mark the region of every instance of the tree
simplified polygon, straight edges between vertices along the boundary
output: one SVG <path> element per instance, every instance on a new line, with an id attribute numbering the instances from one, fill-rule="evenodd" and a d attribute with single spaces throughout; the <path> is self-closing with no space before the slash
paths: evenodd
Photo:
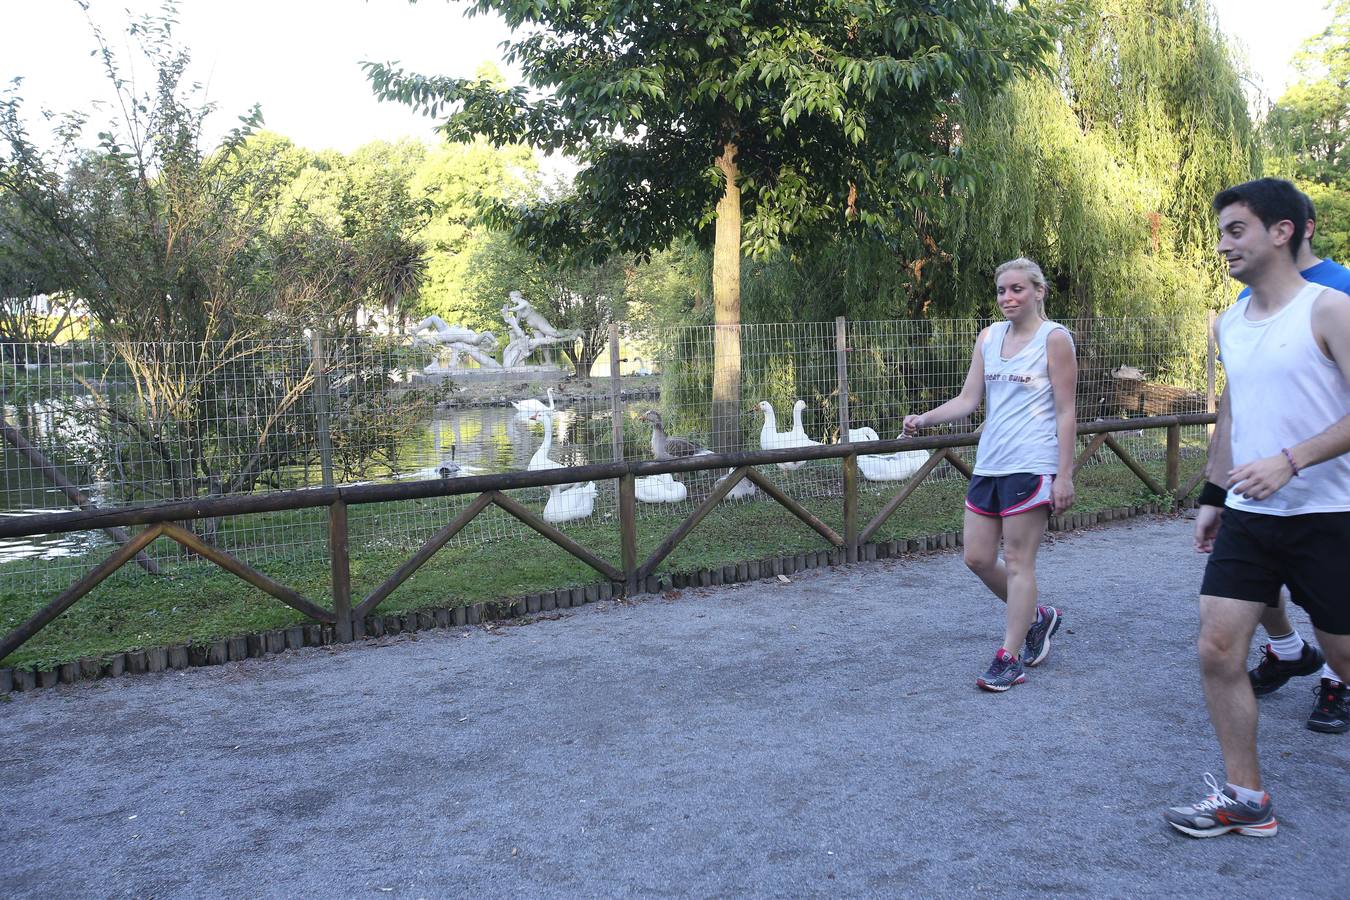
<path id="1" fill-rule="evenodd" d="M 628 297 L 632 260 L 617 256 L 599 263 L 548 264 L 519 247 L 505 231 L 490 231 L 477 241 L 467 256 L 466 292 L 478 298 L 479 316 L 500 326 L 502 319 L 500 308 L 510 290 L 518 290 L 560 330 L 578 332 L 579 338 L 560 344 L 561 351 L 572 363 L 577 377 L 588 377 L 595 361 L 607 346 L 609 325 L 619 317 Z"/>
<path id="2" fill-rule="evenodd" d="M 1263 133 L 1269 150 L 1267 172 L 1292 179 L 1311 196 L 1318 209 L 1318 226 L 1314 236 L 1314 248 L 1319 254 L 1341 260 L 1350 259 L 1350 142 L 1346 141 L 1350 126 L 1350 0 L 1338 0 L 1331 4 L 1333 19 L 1326 29 L 1306 42 L 1293 62 L 1301 80 L 1290 86 L 1269 114 Z"/>
<path id="3" fill-rule="evenodd" d="M 756 254 L 857 228 L 886 232 L 902 229 L 915 212 L 941 202 L 934 189 L 938 179 L 958 176 L 958 161 L 944 144 L 941 125 L 955 103 L 982 95 L 1039 61 L 1052 45 L 1053 23 L 1030 1 L 958 0 L 943 4 L 857 0 L 740 1 L 676 0 L 656 10 L 615 0 L 475 0 L 473 13 L 499 12 L 517 35 L 506 56 L 521 66 L 536 98 L 523 86 L 504 90 L 488 81 L 412 75 L 392 65 L 365 64 L 377 94 L 446 119 L 440 130 L 456 141 L 481 135 L 497 146 L 525 142 L 547 151 L 566 151 L 582 163 L 573 196 L 523 207 L 495 206 L 495 215 L 528 250 L 608 257 L 617 252 L 649 253 L 686 234 L 713 235 L 713 298 L 717 328 L 712 416 L 714 445 L 726 449 L 739 443 L 740 385 L 739 326 L 741 250 Z"/>
<path id="4" fill-rule="evenodd" d="M 89 352 L 112 349 L 101 375 L 81 378 L 88 392 L 59 391 L 50 414 L 74 425 L 61 432 L 68 452 L 106 473 L 124 500 L 184 498 L 278 483 L 288 468 L 307 464 L 318 456 L 314 380 L 303 329 L 318 326 L 331 334 L 363 303 L 400 303 L 416 294 L 422 253 L 404 231 L 406 197 L 394 188 L 372 190 L 337 208 L 350 214 L 332 224 L 302 210 L 282 214 L 280 200 L 305 161 L 284 138 L 248 143 L 262 116 L 256 107 L 218 148 L 203 145 L 203 123 L 213 110 L 184 79 L 190 56 L 174 42 L 172 3 L 161 16 L 133 20 L 127 32 L 149 66 L 151 89 L 141 91 L 97 28 L 94 37 L 120 116 L 106 125 L 93 149 L 78 144 L 87 115 L 67 115 L 55 150 L 43 150 L 29 137 L 17 88 L 0 97 L 0 279 L 77 298 L 87 306 L 101 342 Z M 352 352 L 332 398 L 335 450 L 348 472 L 373 462 L 346 450 L 393 444 L 417 422 L 414 409 L 426 398 L 402 393 L 405 415 L 389 416 L 391 356 Z M 108 390 L 106 382 L 128 382 L 129 390 Z"/>

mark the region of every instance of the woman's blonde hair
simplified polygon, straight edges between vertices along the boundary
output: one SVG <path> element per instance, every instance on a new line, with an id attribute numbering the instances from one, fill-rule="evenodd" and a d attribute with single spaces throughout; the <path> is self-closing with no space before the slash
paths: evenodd
<path id="1" fill-rule="evenodd" d="M 1026 257 L 1020 257 L 1003 263 L 997 267 L 995 274 L 996 283 L 1000 276 L 1009 270 L 1019 270 L 1025 273 L 1032 284 L 1040 288 L 1041 295 L 1038 301 L 1038 312 L 1041 318 L 1046 318 L 1045 301 L 1049 291 L 1048 284 L 1044 275 L 1038 264 Z"/>

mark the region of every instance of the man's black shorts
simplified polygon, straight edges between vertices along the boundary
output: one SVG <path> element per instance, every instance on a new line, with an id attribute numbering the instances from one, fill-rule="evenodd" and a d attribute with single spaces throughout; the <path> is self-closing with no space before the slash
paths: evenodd
<path id="1" fill-rule="evenodd" d="M 1315 628 L 1335 635 L 1350 635 L 1350 512 L 1316 513 L 1291 516 L 1277 516 L 1224 508 L 1218 534 L 1204 574 L 1201 593 L 1277 606 L 1281 585 L 1289 587 L 1292 601 L 1307 610 Z"/>

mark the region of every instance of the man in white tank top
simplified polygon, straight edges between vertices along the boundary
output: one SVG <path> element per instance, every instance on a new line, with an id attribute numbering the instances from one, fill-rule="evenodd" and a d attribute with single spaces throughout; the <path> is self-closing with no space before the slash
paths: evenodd
<path id="1" fill-rule="evenodd" d="M 1260 624 L 1270 640 L 1261 647 L 1260 663 L 1248 672 L 1255 694 L 1261 697 L 1275 692 L 1292 678 L 1317 674 L 1320 682 L 1314 691 L 1315 699 L 1306 722 L 1308 729 L 1324 733 L 1340 734 L 1350 730 L 1350 700 L 1345 686 L 1350 682 L 1350 673 L 1334 673 L 1317 646 L 1305 642 L 1286 614 L 1283 593 L 1279 606 L 1264 610 Z M 1316 210 L 1312 201 L 1305 193 L 1301 195 L 1307 206 L 1306 225 L 1296 262 L 1301 275 L 1307 281 L 1350 294 L 1350 270 L 1331 260 L 1317 257 L 1310 246 L 1316 227 Z M 1200 497 L 1200 504 L 1222 508 L 1226 504 L 1227 490 L 1207 481 Z M 1250 295 L 1250 288 L 1244 287 L 1236 299 L 1241 302 Z"/>
<path id="2" fill-rule="evenodd" d="M 1208 479 L 1229 489 L 1225 508 L 1202 506 L 1196 523 L 1196 549 L 1210 553 L 1201 589 L 1199 654 L 1206 701 L 1225 761 L 1226 785 L 1206 777 L 1212 792 L 1197 804 L 1168 808 L 1164 819 L 1184 833 L 1203 838 L 1232 831 L 1253 836 L 1274 836 L 1278 827 L 1269 795 L 1262 788 L 1256 745 L 1257 706 L 1245 663 L 1250 642 L 1264 609 L 1278 605 L 1281 586 L 1289 587 L 1292 601 L 1306 609 L 1330 665 L 1337 671 L 1350 670 L 1350 458 L 1350 296 L 1306 282 L 1295 265 L 1307 210 L 1299 192 L 1287 180 L 1259 179 L 1219 193 L 1214 202 L 1220 233 L 1218 248 L 1232 276 L 1250 286 L 1252 295 L 1228 310 L 1217 323 L 1216 334 L 1228 379 L 1210 449 Z"/>

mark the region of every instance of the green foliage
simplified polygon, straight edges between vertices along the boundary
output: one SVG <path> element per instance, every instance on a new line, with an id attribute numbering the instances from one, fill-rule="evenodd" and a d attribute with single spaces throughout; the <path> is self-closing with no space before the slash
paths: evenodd
<path id="1" fill-rule="evenodd" d="M 1290 87 L 1269 114 L 1263 133 L 1268 149 L 1267 173 L 1293 179 L 1313 200 L 1318 212 L 1312 250 L 1320 256 L 1343 261 L 1350 259 L 1350 146 L 1346 140 L 1350 129 L 1350 0 L 1338 0 L 1330 5 L 1334 15 L 1328 28 L 1305 43 L 1294 63 L 1301 79 Z"/>
<path id="2" fill-rule="evenodd" d="M 1050 310 L 1055 316 L 1175 314 L 1220 305 L 1228 295 L 1227 279 L 1213 251 L 1211 198 L 1219 189 L 1252 177 L 1259 164 L 1259 149 L 1242 94 L 1240 73 L 1225 41 L 1214 25 L 1208 0 L 1095 0 L 1064 34 L 1058 75 L 1024 78 L 995 100 L 966 106 L 963 151 L 982 174 L 978 190 L 962 195 L 939 242 L 951 253 L 950 264 L 933 267 L 940 279 L 927 285 L 940 309 L 966 314 L 993 315 L 990 275 L 998 262 L 1024 254 L 1039 261 L 1052 283 Z"/>
<path id="3" fill-rule="evenodd" d="M 276 483 L 288 466 L 307 464 L 316 453 L 314 379 L 302 329 L 314 324 L 339 337 L 361 306 L 403 307 L 418 292 L 424 248 L 412 236 L 420 206 L 404 187 L 422 152 L 420 145 L 370 147 L 343 176 L 331 219 L 286 200 L 306 172 L 326 163 L 276 135 L 254 135 L 262 117 L 256 107 L 218 148 L 205 148 L 201 134 L 212 107 L 200 99 L 200 87 L 182 83 L 190 56 L 174 41 L 172 3 L 160 15 L 134 20 L 127 29 L 132 45 L 152 75 L 143 91 L 108 39 L 94 28 L 94 40 L 121 117 L 107 124 L 95 149 L 78 146 L 87 115 L 73 113 L 64 118 L 59 146 L 47 152 L 29 138 L 17 85 L 0 101 L 0 271 L 11 283 L 63 292 L 87 305 L 97 335 L 115 354 L 88 371 L 88 402 L 66 394 L 60 415 L 83 417 L 87 461 L 128 492 L 122 499 L 181 498 Z M 363 384 L 372 398 L 345 408 L 342 390 L 333 394 L 337 442 L 359 433 L 365 443 L 393 443 L 406 423 L 374 409 L 390 399 L 387 354 L 348 359 L 342 372 L 348 384 Z M 124 381 L 131 390 L 111 391 L 106 384 Z"/>
<path id="4" fill-rule="evenodd" d="M 365 64 L 378 95 L 445 119 L 441 130 L 454 141 L 483 137 L 498 147 L 521 143 L 574 155 L 582 164 L 572 196 L 521 206 L 496 204 L 494 214 L 528 250 L 583 253 L 601 261 L 616 252 L 648 253 L 711 224 L 723 186 L 714 161 L 728 144 L 737 147 L 745 249 L 756 254 L 854 226 L 889 232 L 917 210 L 941 203 L 936 185 L 959 174 L 959 160 L 945 151 L 950 138 L 943 126 L 955 96 L 977 97 L 1040 59 L 1053 44 L 1050 22 L 1037 5 L 981 2 L 871 4 L 842 0 L 728 3 L 692 0 L 666 5 L 656 22 L 645 9 L 621 2 L 538 2 L 534 0 L 476 0 L 475 13 L 499 13 L 519 36 L 508 45 L 507 58 L 523 68 L 530 86 L 506 89 L 488 80 L 421 76 L 390 65 Z"/>

